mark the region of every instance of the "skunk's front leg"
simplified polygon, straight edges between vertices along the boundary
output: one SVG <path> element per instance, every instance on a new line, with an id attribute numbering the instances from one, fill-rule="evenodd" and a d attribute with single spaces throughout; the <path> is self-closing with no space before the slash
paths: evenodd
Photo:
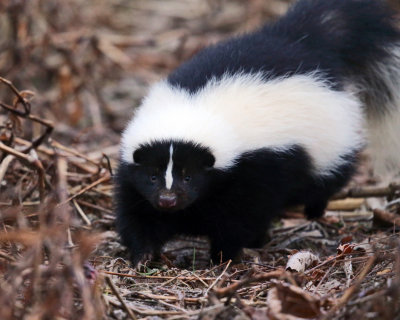
<path id="1" fill-rule="evenodd" d="M 156 254 L 162 244 L 158 245 L 150 239 L 151 235 L 146 233 L 141 227 L 136 224 L 131 224 L 133 225 L 123 227 L 120 231 L 122 242 L 129 250 L 129 256 L 133 266 L 136 266 L 138 263 L 149 259 Z"/>
<path id="2" fill-rule="evenodd" d="M 127 216 L 120 215 L 117 221 L 117 227 L 122 239 L 122 243 L 128 248 L 131 262 L 135 266 L 142 261 L 158 257 L 160 254 L 160 250 L 162 246 L 166 241 L 170 235 L 167 226 L 163 226 L 153 221 L 144 220 L 137 217 Z"/>

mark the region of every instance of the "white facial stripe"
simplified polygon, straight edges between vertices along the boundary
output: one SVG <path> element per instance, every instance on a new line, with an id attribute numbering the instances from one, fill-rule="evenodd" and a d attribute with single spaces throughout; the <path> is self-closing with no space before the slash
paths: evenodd
<path id="1" fill-rule="evenodd" d="M 171 187 L 173 183 L 172 169 L 173 165 L 172 157 L 173 151 L 173 146 L 171 143 L 169 151 L 170 158 L 169 156 L 169 163 L 168 163 L 165 175 L 166 188 L 169 190 Z"/>

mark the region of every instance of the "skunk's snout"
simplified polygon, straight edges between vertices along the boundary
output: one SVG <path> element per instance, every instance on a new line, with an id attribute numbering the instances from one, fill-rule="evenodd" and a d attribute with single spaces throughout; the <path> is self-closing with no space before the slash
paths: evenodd
<path id="1" fill-rule="evenodd" d="M 158 204 L 161 208 L 165 208 L 166 209 L 175 207 L 177 204 L 177 196 L 175 193 L 171 192 L 164 192 L 166 193 L 161 193 L 159 197 Z"/>

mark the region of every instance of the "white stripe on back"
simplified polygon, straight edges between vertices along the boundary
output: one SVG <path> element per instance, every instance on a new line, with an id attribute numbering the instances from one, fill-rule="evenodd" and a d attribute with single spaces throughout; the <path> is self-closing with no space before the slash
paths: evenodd
<path id="1" fill-rule="evenodd" d="M 172 169 L 173 165 L 172 157 L 173 151 L 173 146 L 171 143 L 169 150 L 169 160 L 165 174 L 165 178 L 166 186 L 167 189 L 171 189 L 171 187 L 173 183 Z"/>
<path id="2" fill-rule="evenodd" d="M 343 156 L 363 147 L 363 121 L 361 103 L 353 93 L 332 89 L 327 81 L 317 73 L 306 74 L 267 79 L 260 74 L 249 74 L 227 75 L 219 79 L 210 79 L 202 90 L 192 94 L 182 89 L 174 87 L 167 82 L 161 82 L 153 87 L 123 134 L 122 145 L 122 159 L 128 163 L 132 162 L 132 153 L 142 144 L 168 140 L 186 141 L 208 147 L 216 159 L 214 167 L 220 169 L 226 169 L 235 165 L 235 160 L 243 153 L 263 148 L 267 148 L 274 151 L 289 151 L 295 145 L 302 146 L 311 157 L 318 174 L 329 174 L 345 162 Z"/>

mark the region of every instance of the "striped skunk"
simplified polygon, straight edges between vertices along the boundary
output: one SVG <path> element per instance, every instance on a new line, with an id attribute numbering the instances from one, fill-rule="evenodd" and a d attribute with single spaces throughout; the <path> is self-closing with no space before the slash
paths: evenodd
<path id="1" fill-rule="evenodd" d="M 394 12 L 379 0 L 300 0 L 279 20 L 252 33 L 236 37 L 206 48 L 171 73 L 167 79 L 153 85 L 124 132 L 121 144 L 121 158 L 116 180 L 117 227 L 123 243 L 129 248 L 134 265 L 147 255 L 157 255 L 165 242 L 176 234 L 207 235 L 211 242 L 211 258 L 216 261 L 234 258 L 243 247 L 262 246 L 268 223 L 289 205 L 304 204 L 306 217 L 315 218 L 323 215 L 328 199 L 346 185 L 355 171 L 359 151 L 368 143 L 373 151 L 375 168 L 399 168 L 400 158 L 400 33 Z"/>

